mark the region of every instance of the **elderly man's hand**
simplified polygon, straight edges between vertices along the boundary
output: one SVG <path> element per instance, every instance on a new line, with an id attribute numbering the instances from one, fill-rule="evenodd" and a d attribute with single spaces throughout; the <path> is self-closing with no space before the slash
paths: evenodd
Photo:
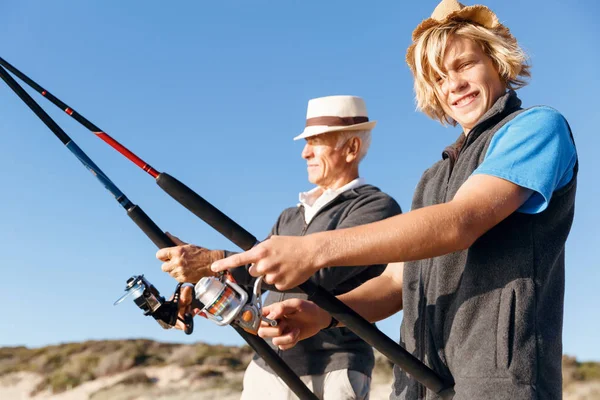
<path id="1" fill-rule="evenodd" d="M 272 342 L 282 350 L 286 350 L 295 346 L 298 341 L 314 336 L 322 329 L 328 326 L 331 321 L 331 316 L 326 312 L 310 301 L 297 299 L 289 299 L 282 302 L 273 304 L 263 308 L 263 315 L 270 319 L 274 319 L 278 321 L 278 325 L 273 327 L 263 322 L 258 332 L 259 336 L 265 338 L 272 338 Z"/>
<path id="2" fill-rule="evenodd" d="M 224 252 L 221 250 L 211 250 L 201 247 L 185 243 L 176 237 L 167 233 L 170 238 L 177 244 L 177 246 L 168 248 L 163 248 L 156 253 L 156 257 L 160 260 L 165 262 L 162 265 L 162 270 L 168 273 L 175 279 L 180 282 L 196 283 L 203 277 L 216 275 L 210 269 L 211 264 L 216 261 L 224 258 Z"/>
<path id="3" fill-rule="evenodd" d="M 271 236 L 270 238 L 244 253 L 236 254 L 215 263 L 211 267 L 214 272 L 218 272 L 248 264 L 253 264 L 248 271 L 254 277 L 264 276 L 265 283 L 273 285 L 279 290 L 287 290 L 293 288 L 306 281 L 317 271 L 321 268 L 318 262 L 318 253 L 310 236 L 299 237 L 287 236 Z"/>

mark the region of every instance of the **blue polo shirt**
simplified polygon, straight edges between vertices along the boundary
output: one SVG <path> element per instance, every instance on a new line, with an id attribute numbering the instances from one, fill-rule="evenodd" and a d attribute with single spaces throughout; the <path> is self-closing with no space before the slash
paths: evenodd
<path id="1" fill-rule="evenodd" d="M 483 162 L 473 173 L 491 175 L 507 180 L 525 188 L 531 189 L 534 193 L 517 211 L 528 214 L 534 214 L 539 213 L 546 209 L 554 192 L 569 183 L 573 176 L 576 159 L 576 149 L 570 134 L 570 130 L 564 117 L 557 111 L 549 107 L 541 106 L 524 111 L 506 124 L 495 133 L 490 143 Z"/>

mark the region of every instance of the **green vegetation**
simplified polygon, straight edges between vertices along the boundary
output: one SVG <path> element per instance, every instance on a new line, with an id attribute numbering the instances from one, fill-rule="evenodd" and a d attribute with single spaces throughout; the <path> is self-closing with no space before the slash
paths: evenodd
<path id="1" fill-rule="evenodd" d="M 147 376 L 147 374 L 141 371 L 136 371 L 118 382 L 117 384 L 126 385 L 152 385 L 155 383 L 152 379 Z"/>
<path id="2" fill-rule="evenodd" d="M 585 362 L 581 363 L 578 363 L 578 369 L 581 375 L 581 380 L 585 381 L 592 380 L 600 380 L 600 363 L 594 362 Z"/>
<path id="3" fill-rule="evenodd" d="M 575 359 L 575 357 L 563 356 L 563 387 L 566 387 L 576 382 L 596 381 L 600 379 L 600 363 L 596 362 L 580 362 Z"/>
<path id="4" fill-rule="evenodd" d="M 208 345 L 204 343 L 184 344 L 159 343 L 150 340 L 136 339 L 137 340 L 90 341 L 79 343 L 69 343 L 41 348 L 11 347 L 0 348 L 0 376 L 6 375 L 12 372 L 26 371 L 40 374 L 43 378 L 32 394 L 49 391 L 53 393 L 61 392 L 98 378 L 130 371 L 125 377 L 103 392 L 109 397 L 114 395 L 113 391 L 124 386 L 149 387 L 156 383 L 139 367 L 156 367 L 175 365 L 184 368 L 187 381 L 202 387 L 241 389 L 240 375 L 253 356 L 253 352 L 248 346 L 234 347 L 219 345 Z M 580 382 L 593 381 L 600 381 L 600 362 L 579 362 L 573 357 L 563 356 L 563 387 L 567 388 Z M 376 382 L 390 382 L 392 371 L 392 363 L 376 351 L 374 378 Z"/>
<path id="5" fill-rule="evenodd" d="M 204 365 L 213 368 L 205 372 L 204 378 L 222 379 L 223 374 L 222 370 L 243 370 L 252 357 L 253 351 L 248 347 L 231 347 L 219 345 L 213 346 L 202 343 L 186 345 L 154 342 L 150 340 L 137 339 L 135 340 L 100 341 L 90 341 L 79 343 L 70 343 L 34 349 L 23 347 L 14 347 L 0 348 L 0 376 L 13 372 L 24 371 L 41 374 L 44 378 L 35 390 L 34 394 L 49 390 L 53 393 L 59 393 L 94 379 L 119 373 L 138 367 L 162 366 L 176 364 L 185 367 Z M 124 385 L 152 383 L 146 375 L 134 374 L 128 379 L 119 383 Z"/>

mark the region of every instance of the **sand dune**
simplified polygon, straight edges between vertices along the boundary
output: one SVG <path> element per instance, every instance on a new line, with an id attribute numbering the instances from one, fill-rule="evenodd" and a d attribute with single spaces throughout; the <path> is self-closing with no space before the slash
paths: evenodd
<path id="1" fill-rule="evenodd" d="M 242 387 L 243 371 L 253 355 L 249 348 L 212 346 L 201 343 L 190 345 L 168 344 L 142 340 L 73 343 L 39 349 L 13 348 L 0 348 L 0 400 L 188 400 L 192 399 L 225 400 L 239 399 Z M 579 363 L 573 358 L 567 357 L 563 358 L 564 400 L 600 400 L 600 363 Z M 388 398 L 391 390 L 391 363 L 377 353 L 370 400 L 383 400 Z"/>

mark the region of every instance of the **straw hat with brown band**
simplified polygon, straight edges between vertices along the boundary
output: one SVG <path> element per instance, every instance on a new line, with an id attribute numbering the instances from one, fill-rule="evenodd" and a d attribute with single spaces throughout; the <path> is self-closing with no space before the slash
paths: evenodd
<path id="1" fill-rule="evenodd" d="M 507 37 L 516 42 L 516 40 L 510 33 L 509 29 L 499 22 L 498 18 L 495 13 L 485 6 L 481 5 L 466 6 L 460 3 L 456 0 L 442 0 L 435 9 L 430 18 L 423 20 L 414 30 L 412 34 L 412 40 L 413 42 L 407 51 L 406 60 L 414 75 L 415 71 L 415 66 L 414 51 L 417 41 L 422 34 L 428 30 L 450 21 L 468 21 L 482 26 L 489 29 L 493 29 L 503 33 Z"/>
<path id="2" fill-rule="evenodd" d="M 297 140 L 310 137 L 330 132 L 362 130 L 372 130 L 376 124 L 376 121 L 370 121 L 368 115 L 365 103 L 362 98 L 355 96 L 340 95 L 338 96 L 330 96 L 317 98 L 309 100 L 307 109 L 306 124 L 303 132 L 293 139 Z"/>

